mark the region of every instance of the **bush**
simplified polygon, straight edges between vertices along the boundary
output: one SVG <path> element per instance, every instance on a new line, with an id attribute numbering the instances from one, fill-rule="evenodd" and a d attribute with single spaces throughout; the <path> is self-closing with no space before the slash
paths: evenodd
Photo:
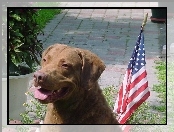
<path id="1" fill-rule="evenodd" d="M 15 8 L 9 8 L 8 12 L 9 22 L 8 24 L 9 28 L 9 67 L 10 68 L 9 71 L 10 75 L 17 75 L 26 74 L 30 73 L 34 71 L 34 67 L 38 64 L 39 64 L 39 57 L 41 57 L 42 48 L 42 44 L 40 40 L 37 40 L 37 38 L 38 34 L 42 33 L 40 26 L 37 23 L 34 17 L 32 16 L 37 15 L 37 11 L 33 9 L 27 8 L 26 9 L 22 8 L 21 9 Z M 21 64 L 25 63 L 25 66 L 21 65 Z"/>

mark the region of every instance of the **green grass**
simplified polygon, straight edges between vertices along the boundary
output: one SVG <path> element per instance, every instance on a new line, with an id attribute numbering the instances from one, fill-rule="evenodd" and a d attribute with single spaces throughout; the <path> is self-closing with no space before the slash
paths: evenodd
<path id="1" fill-rule="evenodd" d="M 161 105 L 159 106 L 151 106 L 146 102 L 145 102 L 133 113 L 129 119 L 128 118 L 127 124 L 165 124 L 166 122 L 166 115 L 165 117 L 166 109 L 166 63 L 161 61 L 156 63 L 156 68 L 158 72 L 157 72 L 159 83 L 158 85 L 154 85 L 153 89 L 158 93 L 159 93 L 159 97 L 161 98 Z M 108 103 L 111 108 L 112 110 L 113 108 L 115 103 L 115 99 L 114 99 L 117 95 L 118 91 L 113 87 L 112 86 L 103 89 L 103 93 L 105 96 Z M 153 112 L 152 110 L 153 108 Z"/>
<path id="2" fill-rule="evenodd" d="M 158 106 L 152 106 L 150 107 L 158 111 L 162 112 L 166 112 L 166 106 L 165 105 L 162 105 Z"/>
<path id="3" fill-rule="evenodd" d="M 36 21 L 41 28 L 43 29 L 49 21 L 53 19 L 55 16 L 56 15 L 60 13 L 62 11 L 59 9 L 41 9 L 37 11 L 37 15 L 32 16 L 36 19 Z"/>
<path id="4" fill-rule="evenodd" d="M 161 124 L 165 124 L 166 122 L 166 103 L 167 105 L 166 98 L 166 87 L 167 89 L 166 82 L 166 62 L 164 61 L 159 61 L 157 62 L 156 63 L 156 68 L 158 72 L 157 74 L 159 82 L 159 84 L 158 85 L 154 85 L 153 90 L 157 92 L 159 95 L 157 96 L 161 99 L 160 104 L 160 106 L 152 106 L 152 108 L 158 112 L 161 116 Z"/>
<path id="5" fill-rule="evenodd" d="M 106 99 L 106 100 L 111 108 L 112 110 L 114 108 L 115 100 L 116 95 L 118 91 L 116 90 L 115 89 L 113 86 L 109 86 L 111 87 L 107 87 L 102 90 L 104 91 L 102 91 Z M 115 95 L 115 96 L 114 97 L 114 95 Z"/>
<path id="6" fill-rule="evenodd" d="M 164 62 L 161 61 L 160 62 L 156 62 L 157 65 L 156 68 L 158 71 L 158 77 L 160 84 L 156 85 L 154 85 L 153 90 L 159 93 L 159 96 L 162 100 L 164 104 L 166 100 L 166 62 L 162 61 Z"/>
<path id="7" fill-rule="evenodd" d="M 55 9 L 41 9 L 37 10 L 37 14 L 39 15 L 35 16 L 34 14 L 34 16 L 39 26 L 43 29 L 48 22 L 53 19 L 55 15 L 59 14 L 61 11 L 61 9 L 57 8 L 58 9 L 53 8 Z M 60 2 L 32 2 L 32 7 L 58 7 L 59 3 Z"/>

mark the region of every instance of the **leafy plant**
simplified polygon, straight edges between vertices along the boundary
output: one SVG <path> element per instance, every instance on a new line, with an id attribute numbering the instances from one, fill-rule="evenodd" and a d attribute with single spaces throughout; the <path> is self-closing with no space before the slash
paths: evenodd
<path id="1" fill-rule="evenodd" d="M 46 112 L 46 105 L 44 104 L 39 103 L 34 97 L 33 93 L 30 91 L 26 93 L 28 99 L 29 97 L 30 99 L 31 100 L 26 102 L 22 105 L 27 108 L 25 112 L 20 114 L 20 115 L 22 118 L 21 122 L 24 124 L 33 124 L 35 120 L 43 120 L 44 118 L 44 116 Z M 58 9 L 40 9 L 42 10 L 37 10 L 37 14 L 34 14 L 32 17 L 35 19 L 36 23 L 40 26 L 38 27 L 44 28 L 47 22 L 53 18 L 56 14 L 60 13 L 60 10 Z"/>
<path id="2" fill-rule="evenodd" d="M 22 115 L 22 120 L 21 120 L 23 124 L 33 124 L 35 120 L 41 120 L 39 121 L 43 120 L 46 113 L 46 104 L 42 104 L 37 101 L 34 97 L 33 93 L 29 91 L 28 93 L 27 91 L 26 95 L 29 97 L 27 98 L 31 98 L 31 100 L 23 104 L 24 107 L 26 107 L 26 111 L 25 112 L 20 114 L 21 117 Z"/>
<path id="3" fill-rule="evenodd" d="M 9 34 L 9 71 L 10 75 L 18 75 L 30 73 L 36 69 L 33 68 L 39 64 L 39 57 L 41 57 L 42 47 L 42 45 L 41 40 L 37 40 L 37 38 L 38 34 L 42 33 L 42 31 L 40 27 L 37 23 L 33 15 L 37 15 L 37 11 L 33 9 L 27 8 L 20 8 L 22 9 L 16 8 L 9 8 L 8 10 L 8 14 L 9 22 L 8 20 Z"/>

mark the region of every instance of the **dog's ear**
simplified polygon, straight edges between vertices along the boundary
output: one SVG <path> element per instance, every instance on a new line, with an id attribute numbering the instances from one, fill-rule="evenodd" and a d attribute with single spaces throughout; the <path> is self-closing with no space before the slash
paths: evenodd
<path id="1" fill-rule="evenodd" d="M 78 55 L 79 55 L 82 61 L 82 66 L 81 79 L 81 83 L 83 87 L 88 86 L 86 85 L 91 85 L 98 80 L 98 79 L 102 73 L 105 69 L 105 66 L 103 62 L 98 56 L 87 50 L 79 49 Z"/>

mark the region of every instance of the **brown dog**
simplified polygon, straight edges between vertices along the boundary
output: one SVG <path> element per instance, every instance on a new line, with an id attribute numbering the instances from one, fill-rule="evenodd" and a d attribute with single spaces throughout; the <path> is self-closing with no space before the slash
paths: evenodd
<path id="1" fill-rule="evenodd" d="M 118 124 L 118 122 L 114 116 L 106 101 L 101 89 L 100 89 L 97 81 L 103 71 L 104 71 L 105 67 L 104 63 L 94 54 L 89 51 L 77 48 L 74 48 L 66 45 L 60 44 L 56 44 L 49 47 L 43 52 L 41 64 L 41 69 L 34 73 L 34 83 L 35 87 L 40 87 L 35 90 L 35 97 L 42 103 L 47 103 L 47 110 L 46 115 L 44 120 L 44 124 Z"/>

